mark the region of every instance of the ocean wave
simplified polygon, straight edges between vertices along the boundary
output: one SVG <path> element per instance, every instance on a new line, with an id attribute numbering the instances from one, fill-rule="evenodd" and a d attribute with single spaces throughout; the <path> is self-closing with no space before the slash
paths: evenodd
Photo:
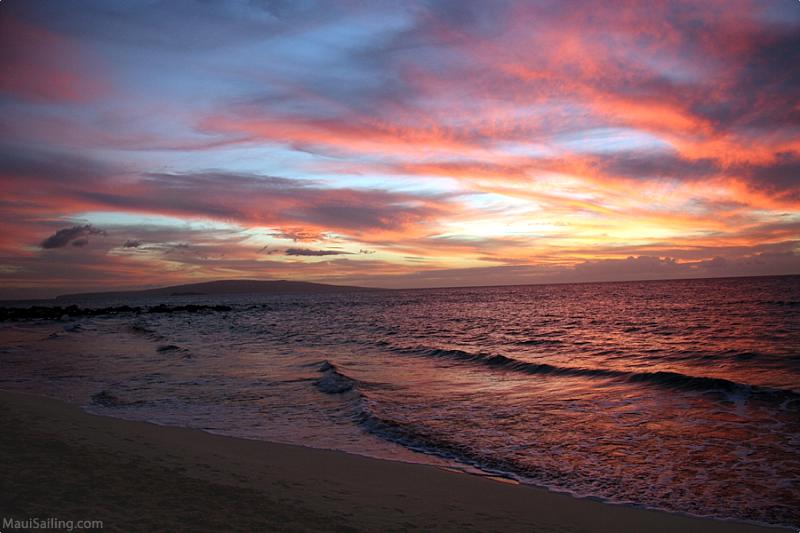
<path id="1" fill-rule="evenodd" d="M 395 443 L 417 452 L 440 457 L 476 467 L 485 472 L 508 477 L 516 477 L 513 472 L 522 470 L 520 465 L 513 464 L 509 461 L 494 459 L 478 453 L 470 447 L 434 434 L 421 426 L 401 422 L 377 415 L 370 407 L 370 400 L 363 390 L 365 384 L 345 374 L 332 362 L 326 360 L 319 364 L 318 371 L 323 375 L 313 383 L 320 390 L 328 394 L 338 394 L 349 393 L 348 398 L 353 410 L 353 421 L 366 432 L 386 441 Z"/>
<path id="2" fill-rule="evenodd" d="M 526 362 L 502 354 L 474 353 L 456 349 L 449 349 L 418 347 L 388 347 L 391 351 L 407 354 L 452 359 L 468 363 L 478 364 L 496 369 L 538 375 L 568 376 L 611 379 L 631 383 L 651 385 L 671 389 L 700 392 L 722 392 L 779 401 L 788 406 L 794 404 L 800 409 L 800 392 L 792 390 L 753 385 L 716 377 L 694 376 L 672 371 L 634 371 L 609 369 L 562 366 L 545 363 Z"/>
<path id="3" fill-rule="evenodd" d="M 774 300 L 772 301 L 766 301 L 765 303 L 774 305 L 783 306 L 800 306 L 800 300 Z"/>
<path id="4" fill-rule="evenodd" d="M 443 458 L 465 465 L 469 465 L 487 473 L 519 480 L 526 478 L 533 480 L 535 476 L 529 470 L 513 461 L 489 456 L 478 451 L 465 444 L 434 434 L 423 427 L 401 422 L 377 415 L 368 406 L 363 397 L 359 403 L 359 407 L 354 416 L 354 420 L 364 431 L 384 440 L 398 444 L 413 451 Z"/>
<path id="5" fill-rule="evenodd" d="M 106 390 L 96 393 L 91 396 L 91 404 L 109 408 L 130 406 L 143 405 L 145 402 L 139 400 L 132 402 L 126 401 L 120 398 Z"/>
<path id="6" fill-rule="evenodd" d="M 340 372 L 334 364 L 326 360 L 320 366 L 318 370 L 323 374 L 322 377 L 314 381 L 314 385 L 321 391 L 330 394 L 342 394 L 353 390 L 356 385 L 356 381 Z"/>
<path id="7" fill-rule="evenodd" d="M 333 363 L 326 360 L 313 364 L 323 376 L 314 382 L 319 389 L 329 394 L 341 394 L 355 424 L 365 432 L 382 440 L 402 446 L 413 451 L 442 458 L 461 465 L 468 465 L 488 475 L 499 476 L 581 496 L 593 496 L 620 503 L 631 503 L 628 495 L 615 489 L 613 479 L 610 485 L 590 476 L 583 476 L 568 465 L 564 468 L 551 464 L 543 465 L 521 460 L 513 455 L 501 454 L 478 443 L 459 439 L 458 431 L 451 431 L 446 428 L 430 426 L 427 419 L 411 420 L 385 412 L 381 407 L 383 400 L 371 396 L 374 385 L 349 376 Z M 513 369 L 545 369 L 544 373 L 592 375 L 604 374 L 627 381 L 636 382 L 640 380 L 672 388 L 687 388 L 700 390 L 740 388 L 748 386 L 730 381 L 712 378 L 699 378 L 671 372 L 629 372 L 571 368 L 552 365 L 534 365 L 503 356 L 488 357 L 483 354 L 473 354 L 460 350 L 425 349 L 424 351 L 440 357 L 468 358 L 472 361 L 482 359 L 494 366 L 512 365 Z M 638 502 L 654 508 L 664 508 L 662 496 L 656 494 L 642 494 Z M 770 523 L 779 523 L 781 519 L 774 519 Z M 759 521 L 765 517 L 758 515 Z"/>
<path id="8" fill-rule="evenodd" d="M 559 345 L 565 343 L 561 340 L 557 339 L 537 338 L 538 339 L 533 339 L 519 340 L 516 344 L 525 346 L 548 345 Z"/>
<path id="9" fill-rule="evenodd" d="M 66 320 L 85 317 L 110 316 L 147 313 L 154 314 L 193 313 L 228 312 L 234 308 L 227 305 L 201 305 L 197 304 L 179 305 L 172 305 L 160 304 L 155 306 L 143 307 L 125 305 L 99 308 L 78 307 L 76 304 L 65 307 L 57 306 L 33 306 L 25 308 L 17 307 L 0 307 L 0 321 L 53 320 Z"/>
<path id="10" fill-rule="evenodd" d="M 180 354 L 187 359 L 191 358 L 191 353 L 185 348 L 172 344 L 166 344 L 164 345 L 160 345 L 156 348 L 156 352 L 160 354 L 165 354 L 169 353 Z"/>

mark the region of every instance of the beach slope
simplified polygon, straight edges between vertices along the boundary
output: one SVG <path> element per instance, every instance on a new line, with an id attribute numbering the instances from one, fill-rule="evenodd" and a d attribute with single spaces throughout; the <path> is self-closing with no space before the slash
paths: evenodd
<path id="1" fill-rule="evenodd" d="M 774 532 L 780 529 L 701 519 L 598 502 L 425 466 L 371 459 L 333 451 L 216 436 L 199 431 L 89 415 L 73 405 L 46 398 L 0 391 L 0 453 L 0 518 L 28 519 L 103 520 L 104 531 L 398 531 L 410 530 L 467 531 L 615 532 L 619 531 L 680 532 Z"/>

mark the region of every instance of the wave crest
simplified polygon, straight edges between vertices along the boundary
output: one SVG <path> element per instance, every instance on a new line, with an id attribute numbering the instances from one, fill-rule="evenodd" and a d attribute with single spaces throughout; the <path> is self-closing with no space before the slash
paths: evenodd
<path id="1" fill-rule="evenodd" d="M 355 380 L 352 379 L 338 371 L 337 367 L 332 363 L 326 360 L 319 366 L 319 371 L 323 374 L 322 377 L 314 381 L 314 385 L 321 391 L 330 394 L 342 394 L 353 390 L 356 384 Z"/>
<path id="2" fill-rule="evenodd" d="M 622 382 L 642 384 L 680 390 L 702 392 L 722 392 L 750 396 L 800 404 L 800 393 L 793 390 L 767 387 L 738 382 L 723 378 L 689 375 L 673 371 L 664 371 L 642 372 L 612 369 L 573 367 L 522 361 L 502 354 L 472 353 L 457 349 L 449 349 L 418 347 L 411 348 L 401 347 L 389 347 L 391 351 L 413 355 L 452 359 L 468 363 L 479 364 L 501 370 L 525 373 L 535 375 L 574 376 L 617 380 Z"/>

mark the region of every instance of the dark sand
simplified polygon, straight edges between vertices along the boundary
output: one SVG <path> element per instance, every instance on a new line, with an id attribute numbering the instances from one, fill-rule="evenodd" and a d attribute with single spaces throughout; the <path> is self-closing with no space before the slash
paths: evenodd
<path id="1" fill-rule="evenodd" d="M 0 391 L 0 448 L 2 452 L 0 483 L 0 518 L 54 517 L 63 520 L 102 520 L 106 531 L 396 531 L 426 529 L 450 531 L 637 532 L 775 532 L 779 529 L 702 519 L 597 502 L 425 466 L 370 459 L 338 452 L 216 436 L 199 431 L 88 415 L 76 406 L 40 397 Z"/>

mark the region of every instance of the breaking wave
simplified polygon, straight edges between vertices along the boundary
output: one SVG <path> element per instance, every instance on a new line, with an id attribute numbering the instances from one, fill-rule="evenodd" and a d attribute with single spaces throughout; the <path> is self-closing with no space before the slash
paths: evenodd
<path id="1" fill-rule="evenodd" d="M 507 371 L 519 372 L 535 375 L 570 376 L 609 379 L 631 383 L 637 383 L 678 390 L 701 392 L 722 392 L 731 394 L 757 397 L 800 405 L 800 392 L 792 390 L 753 385 L 715 377 L 694 376 L 672 371 L 641 372 L 612 369 L 560 366 L 551 364 L 522 361 L 511 357 L 499 354 L 474 353 L 456 349 L 449 349 L 418 347 L 389 347 L 390 351 L 406 354 L 451 359 L 463 362 L 483 365 L 492 368 Z"/>

